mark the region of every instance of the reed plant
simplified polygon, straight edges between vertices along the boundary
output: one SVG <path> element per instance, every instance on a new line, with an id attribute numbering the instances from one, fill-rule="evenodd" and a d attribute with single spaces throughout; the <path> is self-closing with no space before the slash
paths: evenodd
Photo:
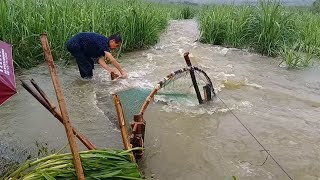
<path id="1" fill-rule="evenodd" d="M 297 43 L 296 44 L 289 46 L 291 45 L 283 45 L 280 52 L 280 56 L 282 57 L 282 61 L 280 63 L 281 65 L 284 61 L 286 67 L 291 69 L 296 68 L 302 68 L 307 67 L 312 64 L 314 57 L 313 53 L 314 51 L 313 47 L 307 46 L 302 45 L 304 44 Z"/>
<path id="2" fill-rule="evenodd" d="M 221 45 L 223 44 L 226 38 L 226 30 L 227 26 L 226 23 L 228 20 L 228 14 L 230 13 L 230 9 L 229 8 L 225 6 L 219 6 L 221 7 L 214 6 L 213 8 L 209 8 L 208 5 L 202 12 L 199 17 L 200 25 L 201 37 L 200 41 L 203 42 L 212 44 Z"/>
<path id="3" fill-rule="evenodd" d="M 96 32 L 109 36 L 114 33 L 118 33 L 123 36 L 124 42 L 121 48 L 122 52 L 143 48 L 156 43 L 161 33 L 166 27 L 169 20 L 172 16 L 179 14 L 177 6 L 173 6 L 164 5 L 152 2 L 147 2 L 140 0 L 119 0 L 115 1 L 109 0 L 97 0 L 93 1 L 85 0 L 77 1 L 79 0 L 0 0 L 0 40 L 4 41 L 13 45 L 13 51 L 15 67 L 19 68 L 28 68 L 36 65 L 43 61 L 42 50 L 39 41 L 39 34 L 43 32 L 47 33 L 51 43 L 52 52 L 55 59 L 70 59 L 65 48 L 66 41 L 76 33 L 85 31 Z"/>
<path id="4" fill-rule="evenodd" d="M 251 40 L 253 48 L 264 55 L 270 56 L 274 56 L 278 55 L 282 44 L 285 43 L 291 43 L 294 39 L 297 34 L 295 27 L 294 20 L 292 17 L 292 13 L 290 13 L 284 10 L 280 3 L 276 1 L 272 1 L 268 0 L 269 1 L 260 1 L 260 5 L 254 13 L 250 21 L 249 25 L 249 29 L 251 36 L 252 40 Z"/>
<path id="5" fill-rule="evenodd" d="M 193 6 L 183 5 L 181 9 L 181 15 L 182 19 L 192 19 L 195 15 L 197 12 L 198 8 L 197 8 Z"/>
<path id="6" fill-rule="evenodd" d="M 312 5 L 312 8 L 313 12 L 318 13 L 320 13 L 320 0 L 315 0 Z"/>
<path id="7" fill-rule="evenodd" d="M 199 20 L 201 33 L 201 41 L 207 43 L 232 47 L 243 48 L 248 48 L 264 55 L 275 57 L 280 56 L 290 60 L 289 54 L 293 52 L 299 52 L 296 58 L 300 58 L 299 63 L 295 65 L 299 68 L 302 62 L 306 66 L 311 63 L 314 56 L 320 57 L 320 16 L 310 11 L 310 8 L 295 8 L 283 6 L 279 1 L 269 0 L 260 0 L 257 6 L 246 5 L 238 6 L 229 5 L 215 6 L 208 6 L 203 8 L 202 12 L 199 16 Z M 300 53 L 303 53 L 307 58 L 302 58 Z M 295 62 L 291 64 L 290 67 L 294 67 Z M 295 49 L 289 49 L 295 47 Z M 284 62 L 290 62 L 286 60 Z"/>

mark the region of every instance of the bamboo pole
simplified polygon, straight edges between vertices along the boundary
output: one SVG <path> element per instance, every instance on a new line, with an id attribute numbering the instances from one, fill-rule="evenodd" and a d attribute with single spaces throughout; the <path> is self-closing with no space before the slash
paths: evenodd
<path id="1" fill-rule="evenodd" d="M 201 104 L 203 103 L 203 102 L 199 89 L 195 76 L 193 69 L 190 70 L 190 75 L 192 80 L 195 91 L 200 105 Z M 185 52 L 187 53 L 184 53 L 184 57 L 186 62 L 188 66 L 188 67 L 192 67 L 192 66 L 189 56 L 189 52 Z"/>
<path id="2" fill-rule="evenodd" d="M 56 111 L 57 111 L 55 106 L 51 102 L 48 97 L 44 92 L 38 85 L 35 81 L 36 80 L 32 79 L 30 81 L 31 83 L 42 97 L 51 109 L 51 111 L 55 114 L 53 115 L 57 114 Z"/>
<path id="3" fill-rule="evenodd" d="M 118 122 L 121 133 L 124 146 L 125 149 L 128 150 L 132 148 L 130 142 L 128 132 L 126 126 L 125 120 L 122 108 L 121 103 L 117 94 L 112 94 L 113 98 L 116 108 L 118 118 Z M 132 152 L 131 151 L 130 157 L 132 162 L 135 162 L 135 159 Z"/>
<path id="4" fill-rule="evenodd" d="M 41 104 L 50 112 L 52 112 L 51 108 L 49 106 L 45 100 L 37 93 L 26 83 L 22 80 L 19 80 L 22 82 L 22 86 L 36 99 L 38 100 L 40 104 Z M 54 116 L 56 115 L 54 114 L 53 114 Z"/>
<path id="5" fill-rule="evenodd" d="M 154 96 L 160 88 L 160 87 L 159 83 L 156 87 L 157 88 L 154 88 L 150 94 L 147 98 L 147 99 L 142 106 L 140 110 L 139 114 L 143 115 L 149 104 L 152 100 L 154 97 Z"/>
<path id="6" fill-rule="evenodd" d="M 44 92 L 37 84 L 33 79 L 30 81 L 42 97 L 42 98 L 39 96 L 33 91 L 31 89 L 26 83 L 21 80 L 23 87 L 39 101 L 48 111 L 52 113 L 55 118 L 58 119 L 63 125 L 63 120 L 61 114 L 53 104 L 46 94 Z M 79 132 L 76 128 L 72 127 L 73 133 L 82 143 L 84 145 L 90 150 L 95 150 L 96 148 L 86 137 Z"/>
<path id="7" fill-rule="evenodd" d="M 71 122 L 70 122 L 67 110 L 62 91 L 60 84 L 54 64 L 53 59 L 47 38 L 47 34 L 43 33 L 40 37 L 41 43 L 45 56 L 48 66 L 51 77 L 57 97 L 57 99 L 60 109 L 64 126 L 65 128 L 71 151 L 73 156 L 73 160 L 77 175 L 78 179 L 79 180 L 85 180 L 81 161 L 76 142 L 72 131 Z"/>

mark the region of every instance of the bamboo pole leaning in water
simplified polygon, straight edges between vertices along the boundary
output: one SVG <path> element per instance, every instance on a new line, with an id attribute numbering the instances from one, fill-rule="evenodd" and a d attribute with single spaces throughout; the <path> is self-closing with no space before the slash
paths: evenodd
<path id="1" fill-rule="evenodd" d="M 132 147 L 130 143 L 128 132 L 126 125 L 125 120 L 121 103 L 119 98 L 117 94 L 112 94 L 116 109 L 118 118 L 118 122 L 122 137 L 124 148 L 127 150 L 131 149 Z M 135 160 L 132 150 L 130 153 L 130 157 L 132 162 L 135 162 Z"/>
<path id="2" fill-rule="evenodd" d="M 70 147 L 73 156 L 73 160 L 77 175 L 78 179 L 79 180 L 85 180 L 81 161 L 76 142 L 72 131 L 71 122 L 70 122 L 67 110 L 62 91 L 60 84 L 55 67 L 53 60 L 53 59 L 47 38 L 47 34 L 43 33 L 40 37 L 41 44 L 44 52 L 45 58 L 47 62 L 49 70 L 53 84 L 56 94 L 58 103 L 60 108 L 60 111 L 62 116 L 63 122 L 66 132 Z"/>
<path id="3" fill-rule="evenodd" d="M 39 103 L 43 105 L 48 111 L 52 113 L 53 116 L 57 118 L 63 125 L 63 122 L 61 114 L 55 107 L 51 101 L 43 91 L 37 84 L 33 79 L 31 80 L 30 80 L 33 85 L 39 93 L 39 94 L 34 91 L 27 83 L 22 80 L 19 80 L 22 82 L 22 86 L 36 99 L 37 99 Z M 76 128 L 72 127 L 73 132 L 74 134 L 82 143 L 84 145 L 90 150 L 95 150 L 96 148 L 84 135 L 79 132 Z M 38 95 L 40 94 L 41 96 Z"/>

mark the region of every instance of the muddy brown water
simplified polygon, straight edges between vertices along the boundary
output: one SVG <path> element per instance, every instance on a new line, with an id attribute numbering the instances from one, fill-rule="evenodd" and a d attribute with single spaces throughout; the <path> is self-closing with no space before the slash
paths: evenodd
<path id="1" fill-rule="evenodd" d="M 317 63 L 310 69 L 298 70 L 289 70 L 278 66 L 279 60 L 241 50 L 203 44 L 195 41 L 199 36 L 197 24 L 194 20 L 184 20 L 180 21 L 172 21 L 156 45 L 148 49 L 125 54 L 120 61 L 129 74 L 129 78 L 115 82 L 110 82 L 110 76 L 97 65 L 94 79 L 90 81 L 81 80 L 76 66 L 58 66 L 58 72 L 62 84 L 70 118 L 73 124 L 95 144 L 100 148 L 122 148 L 121 136 L 117 126 L 114 105 L 109 92 L 133 86 L 151 87 L 167 74 L 184 66 L 183 53 L 189 51 L 193 64 L 201 68 L 209 75 L 219 96 L 293 179 L 310 180 L 320 180 L 320 69 Z M 289 179 L 286 175 L 239 122 L 217 97 L 212 102 L 198 106 L 197 101 L 173 101 L 162 103 L 151 103 L 145 115 L 147 123 L 145 158 L 138 164 L 147 179 L 185 179 L 227 179 L 235 176 L 239 179 Z M 63 147 L 67 142 L 63 126 L 17 83 L 17 94 L 0 108 L 0 154 L 0 169 L 4 170 L 8 162 L 14 161 L 23 162 L 27 155 L 37 156 L 39 149 L 47 149 L 48 153 Z M 19 75 L 18 79 L 27 79 L 34 78 L 56 104 L 55 95 L 46 64 L 41 65 Z M 78 145 L 84 150 L 84 146 Z"/>

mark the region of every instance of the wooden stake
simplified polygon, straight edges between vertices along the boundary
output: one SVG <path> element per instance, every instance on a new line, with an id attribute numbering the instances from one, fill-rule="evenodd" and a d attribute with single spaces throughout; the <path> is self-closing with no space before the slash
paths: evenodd
<path id="1" fill-rule="evenodd" d="M 204 97 L 205 101 L 209 101 L 212 100 L 211 90 L 212 92 L 211 88 L 209 84 L 208 84 L 204 86 L 203 87 L 204 93 Z"/>
<path id="2" fill-rule="evenodd" d="M 125 120 L 122 108 L 121 103 L 117 94 L 112 94 L 116 109 L 118 118 L 118 122 L 121 133 L 124 146 L 125 149 L 127 150 L 132 148 L 130 142 L 128 132 L 126 126 Z M 135 159 L 132 152 L 131 151 L 130 157 L 132 162 L 135 162 Z"/>
<path id="3" fill-rule="evenodd" d="M 132 132 L 132 137 L 133 147 L 139 147 L 144 148 L 144 144 L 145 128 L 145 120 L 144 122 L 143 117 L 141 114 L 138 114 L 134 115 L 134 123 L 135 121 Z M 141 159 L 143 155 L 143 150 L 137 150 L 133 152 L 136 159 Z"/>
<path id="4" fill-rule="evenodd" d="M 73 160 L 77 175 L 78 179 L 79 180 L 83 180 L 85 179 L 81 162 L 80 157 L 75 139 L 73 134 L 70 120 L 68 115 L 66 106 L 61 88 L 60 84 L 55 67 L 53 60 L 53 59 L 50 48 L 48 43 L 47 36 L 44 32 L 40 37 L 41 43 L 45 56 L 48 66 L 51 77 L 57 97 L 57 99 L 60 109 L 63 121 L 70 147 L 73 156 Z"/>
<path id="5" fill-rule="evenodd" d="M 194 71 L 192 68 L 190 71 L 190 75 L 192 80 L 195 91 L 200 105 L 201 104 L 203 103 L 203 102 L 199 89 L 195 76 Z M 188 55 L 189 55 L 189 52 L 185 52 L 187 53 L 184 53 L 184 57 L 186 62 L 189 67 L 193 66 L 192 65 L 190 59 Z"/>

